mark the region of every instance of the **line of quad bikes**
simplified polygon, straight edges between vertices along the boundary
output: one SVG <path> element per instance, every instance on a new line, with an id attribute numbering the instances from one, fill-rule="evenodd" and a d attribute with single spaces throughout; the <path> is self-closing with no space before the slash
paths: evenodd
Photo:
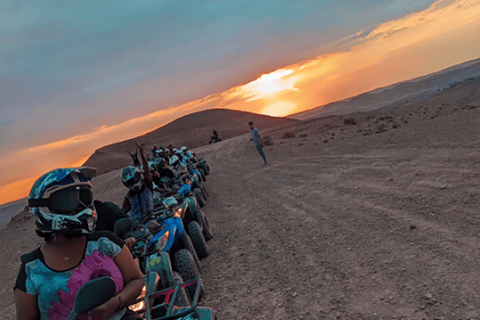
<path id="1" fill-rule="evenodd" d="M 141 296 L 129 308 L 148 320 L 169 320 L 173 319 L 194 320 L 210 320 L 217 319 L 210 307 L 201 307 L 197 304 L 207 294 L 201 279 L 201 268 L 200 261 L 209 255 L 207 241 L 213 238 L 206 215 L 200 208 L 205 205 L 208 195 L 204 182 L 210 173 L 210 166 L 202 159 L 195 159 L 188 164 L 189 174 L 178 180 L 161 177 L 163 184 L 174 186 L 175 192 L 165 193 L 154 192 L 154 211 L 140 221 L 130 218 L 125 218 L 116 222 L 114 231 L 121 239 L 135 238 L 136 243 L 130 250 L 134 258 L 138 259 L 139 264 L 144 275 L 145 285 Z M 77 292 L 74 309 L 68 320 L 78 319 L 79 315 L 84 314 L 109 300 L 115 293 L 115 285 L 112 278 L 103 277 L 88 282 Z M 145 226 L 153 220 L 158 222 L 156 230 Z"/>

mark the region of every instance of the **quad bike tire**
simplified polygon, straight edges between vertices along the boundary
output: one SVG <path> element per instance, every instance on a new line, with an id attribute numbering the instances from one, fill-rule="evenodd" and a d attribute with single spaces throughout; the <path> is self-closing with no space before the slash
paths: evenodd
<path id="1" fill-rule="evenodd" d="M 193 187 L 193 189 L 197 188 L 200 189 L 202 195 L 205 202 L 208 198 L 208 194 L 204 184 L 200 181 L 197 182 L 194 182 Z"/>
<path id="2" fill-rule="evenodd" d="M 202 182 L 200 185 L 200 189 L 201 189 L 204 195 L 205 200 L 207 200 L 208 196 L 208 193 L 206 188 L 204 184 Z"/>
<path id="3" fill-rule="evenodd" d="M 205 239 L 203 235 L 202 229 L 199 224 L 195 221 L 191 221 L 188 225 L 187 227 L 194 246 L 198 256 L 201 259 L 206 258 L 209 254 L 208 246 Z"/>
<path id="4" fill-rule="evenodd" d="M 202 228 L 203 235 L 205 239 L 205 240 L 209 241 L 213 238 L 213 234 L 211 230 L 209 225 L 208 220 L 204 212 L 200 210 L 198 210 L 193 213 L 194 215 L 194 220 L 198 222 L 198 223 Z"/>
<path id="5" fill-rule="evenodd" d="M 193 243 L 191 238 L 188 233 L 186 233 L 184 234 L 185 238 L 185 242 L 186 242 L 185 248 L 191 253 L 195 263 L 199 271 L 200 272 L 201 272 L 200 261 L 195 247 Z"/>
<path id="6" fill-rule="evenodd" d="M 211 173 L 209 165 L 205 164 L 204 167 L 204 172 L 206 176 L 210 174 Z"/>
<path id="7" fill-rule="evenodd" d="M 206 177 L 204 170 L 200 168 L 198 170 L 200 173 L 202 182 L 206 182 L 206 178 L 205 175 Z"/>
<path id="8" fill-rule="evenodd" d="M 175 303 L 176 306 L 185 307 L 190 307 L 191 305 L 190 299 L 187 293 L 185 288 L 180 288 Z M 172 285 L 182 284 L 184 281 L 182 277 L 177 272 L 173 272 L 174 282 Z"/>
<path id="9" fill-rule="evenodd" d="M 195 188 L 193 191 L 195 195 L 197 201 L 200 207 L 204 207 L 205 205 L 205 201 L 203 197 L 202 192 L 199 188 Z"/>
<path id="10" fill-rule="evenodd" d="M 200 273 L 196 265 L 190 252 L 186 249 L 182 249 L 177 251 L 174 255 L 174 268 L 180 275 L 184 281 L 190 281 L 200 277 Z M 195 292 L 195 288 L 191 286 L 186 287 L 188 295 L 191 301 L 193 299 Z M 200 289 L 200 298 L 205 295 L 205 289 L 203 283 Z"/>

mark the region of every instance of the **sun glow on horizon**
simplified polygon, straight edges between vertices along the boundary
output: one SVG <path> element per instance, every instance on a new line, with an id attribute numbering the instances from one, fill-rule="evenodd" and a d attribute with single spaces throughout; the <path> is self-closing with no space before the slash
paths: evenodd
<path id="1" fill-rule="evenodd" d="M 239 97 L 243 99 L 247 102 L 251 102 L 257 100 L 270 96 L 291 91 L 298 91 L 298 89 L 294 87 L 294 79 L 291 77 L 286 77 L 292 74 L 294 70 L 280 69 L 267 74 L 262 74 L 259 78 L 244 85 L 238 87 L 229 95 L 232 97 Z"/>
<path id="2" fill-rule="evenodd" d="M 297 105 L 294 101 L 280 100 L 270 104 L 263 109 L 262 109 L 260 113 L 264 115 L 274 116 L 278 117 L 282 117 L 286 116 L 290 114 L 294 111 L 297 106 Z"/>

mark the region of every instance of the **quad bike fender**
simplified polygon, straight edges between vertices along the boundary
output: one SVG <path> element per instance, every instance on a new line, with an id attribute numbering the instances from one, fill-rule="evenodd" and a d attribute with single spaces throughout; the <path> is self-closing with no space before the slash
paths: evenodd
<path id="1" fill-rule="evenodd" d="M 188 317 L 180 318 L 179 320 L 183 319 L 196 320 L 215 320 L 215 317 L 212 309 L 207 307 L 197 307 L 194 312 L 187 316 Z M 174 314 L 178 314 L 183 312 L 189 309 L 188 307 L 175 307 L 175 309 Z"/>
<path id="2" fill-rule="evenodd" d="M 176 232 L 180 234 L 181 235 L 185 233 L 185 230 L 182 219 L 181 218 L 173 217 L 174 218 L 169 218 L 173 221 L 171 221 L 172 225 L 174 225 L 176 229 Z"/>
<path id="3" fill-rule="evenodd" d="M 147 295 L 150 294 L 154 293 L 157 290 L 158 284 L 160 281 L 160 277 L 158 273 L 157 272 L 147 271 L 145 276 L 144 277 L 144 281 L 147 288 Z M 149 303 L 153 303 L 153 298 L 152 301 Z"/>
<path id="4" fill-rule="evenodd" d="M 188 205 L 187 201 L 183 201 L 181 205 L 180 206 L 182 209 L 182 217 L 181 217 L 183 220 L 186 214 L 189 209 L 189 205 Z"/>
<path id="5" fill-rule="evenodd" d="M 198 312 L 198 320 L 214 320 L 215 318 L 214 314 L 212 309 L 207 307 L 199 307 L 196 309 Z"/>
<path id="6" fill-rule="evenodd" d="M 192 197 L 187 197 L 184 202 L 187 203 L 191 211 L 196 211 L 198 207 L 197 206 L 197 202 L 195 196 L 190 196 Z"/>
<path id="7" fill-rule="evenodd" d="M 172 268 L 170 258 L 167 252 L 158 252 L 146 258 L 145 273 L 154 272 L 159 275 L 163 288 L 168 287 L 168 284 L 173 282 L 174 277 L 173 276 Z M 147 286 L 149 284 L 146 282 Z M 150 287 L 149 288 L 150 291 Z"/>

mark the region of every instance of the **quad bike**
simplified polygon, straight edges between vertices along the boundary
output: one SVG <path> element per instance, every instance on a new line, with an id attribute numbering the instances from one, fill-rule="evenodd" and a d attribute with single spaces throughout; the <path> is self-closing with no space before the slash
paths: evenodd
<path id="1" fill-rule="evenodd" d="M 146 320 L 171 320 L 175 319 L 186 320 L 212 320 L 216 319 L 212 309 L 207 307 L 199 307 L 197 306 L 201 291 L 201 279 L 197 279 L 192 281 L 178 284 L 173 287 L 149 294 L 145 298 L 146 310 L 145 314 L 146 316 Z M 181 289 L 191 287 L 194 289 L 194 293 L 191 304 L 190 306 L 185 306 L 181 307 L 177 306 L 176 299 Z M 162 299 L 164 302 L 160 304 L 151 304 L 152 298 L 158 299 L 156 298 L 164 296 L 166 298 Z"/>
<path id="2" fill-rule="evenodd" d="M 205 207 L 205 196 L 203 192 L 200 188 L 196 187 L 194 189 L 192 180 L 189 180 L 185 174 L 184 176 L 179 179 L 171 179 L 167 177 L 162 177 L 161 180 L 163 184 L 167 186 L 170 190 L 174 191 L 175 190 L 174 194 L 176 194 L 176 198 L 184 198 L 195 197 L 197 202 L 200 207 Z"/>
<path id="3" fill-rule="evenodd" d="M 205 176 L 209 175 L 211 171 L 209 166 L 203 158 L 200 158 L 197 163 L 197 167 L 198 169 L 203 171 L 205 175 Z"/>
<path id="4" fill-rule="evenodd" d="M 201 189 L 204 195 L 205 200 L 207 199 L 208 195 L 208 193 L 205 186 L 203 182 L 206 181 L 204 176 L 197 167 L 195 163 L 192 163 L 187 166 L 190 174 L 190 178 L 192 182 L 192 187 Z"/>
<path id="5" fill-rule="evenodd" d="M 208 247 L 206 243 L 201 225 L 194 219 L 195 217 L 189 209 L 188 204 L 184 203 L 181 206 L 174 197 L 169 197 L 163 201 L 163 206 L 156 208 L 153 214 L 162 227 L 163 232 L 169 232 L 170 237 L 170 241 L 164 249 L 164 251 L 167 251 L 174 246 L 176 240 L 181 237 L 190 238 L 194 248 L 194 250 L 200 259 L 206 258 L 209 254 Z M 188 226 L 185 229 L 184 226 Z"/>
<path id="6" fill-rule="evenodd" d="M 143 302 L 143 313 L 146 320 L 171 320 L 175 319 L 186 320 L 214 320 L 215 317 L 211 308 L 197 306 L 200 295 L 202 285 L 200 279 L 196 279 L 190 282 L 178 283 L 171 287 L 159 291 L 147 289 L 146 293 L 134 303 L 138 304 Z M 114 280 L 110 277 L 100 277 L 83 284 L 76 294 L 74 304 L 74 308 L 67 317 L 66 320 L 76 320 L 107 301 L 115 295 L 116 287 Z M 194 294 L 192 302 L 187 305 L 179 306 L 178 300 L 183 289 L 189 286 L 194 286 Z M 154 272 L 150 272 L 145 276 L 146 286 L 155 286 L 155 282 L 158 281 L 158 276 Z"/>
<path id="7" fill-rule="evenodd" d="M 164 205 L 163 202 L 167 199 L 172 196 L 176 199 L 177 203 L 175 206 L 179 205 L 182 209 L 181 213 L 182 212 L 181 216 L 184 226 L 187 226 L 187 232 L 188 230 L 188 226 L 191 221 L 196 221 L 200 226 L 205 239 L 207 241 L 213 238 L 213 237 L 207 218 L 205 214 L 199 207 L 197 199 L 190 190 L 190 184 L 186 183 L 180 187 L 180 189 L 173 191 L 164 193 L 154 192 L 154 207 L 160 209 L 158 210 L 163 210 Z"/>
<path id="8" fill-rule="evenodd" d="M 131 250 L 133 257 L 138 258 L 140 267 L 144 274 L 150 271 L 155 271 L 160 277 L 163 289 L 170 286 L 175 282 L 174 271 L 178 273 L 182 279 L 189 280 L 200 277 L 199 262 L 195 249 L 189 236 L 184 230 L 179 218 L 176 222 L 180 221 L 180 231 L 177 227 L 177 224 L 171 223 L 168 227 L 164 225 L 153 234 L 140 222 L 130 218 L 125 218 L 119 220 L 115 225 L 115 233 L 121 238 L 126 239 L 130 237 L 135 237 L 136 243 Z M 202 295 L 206 292 L 203 288 Z M 150 219 L 155 218 L 153 214 Z M 173 267 L 171 262 L 173 260 Z"/>
<path id="9" fill-rule="evenodd" d="M 184 209 L 185 214 L 182 218 L 184 225 L 188 226 L 191 220 L 196 221 L 200 226 L 205 239 L 207 241 L 213 238 L 213 237 L 207 218 L 205 214 L 201 209 L 196 197 L 194 197 L 188 192 L 189 188 L 189 184 L 184 184 L 175 195 L 175 198 Z"/>

